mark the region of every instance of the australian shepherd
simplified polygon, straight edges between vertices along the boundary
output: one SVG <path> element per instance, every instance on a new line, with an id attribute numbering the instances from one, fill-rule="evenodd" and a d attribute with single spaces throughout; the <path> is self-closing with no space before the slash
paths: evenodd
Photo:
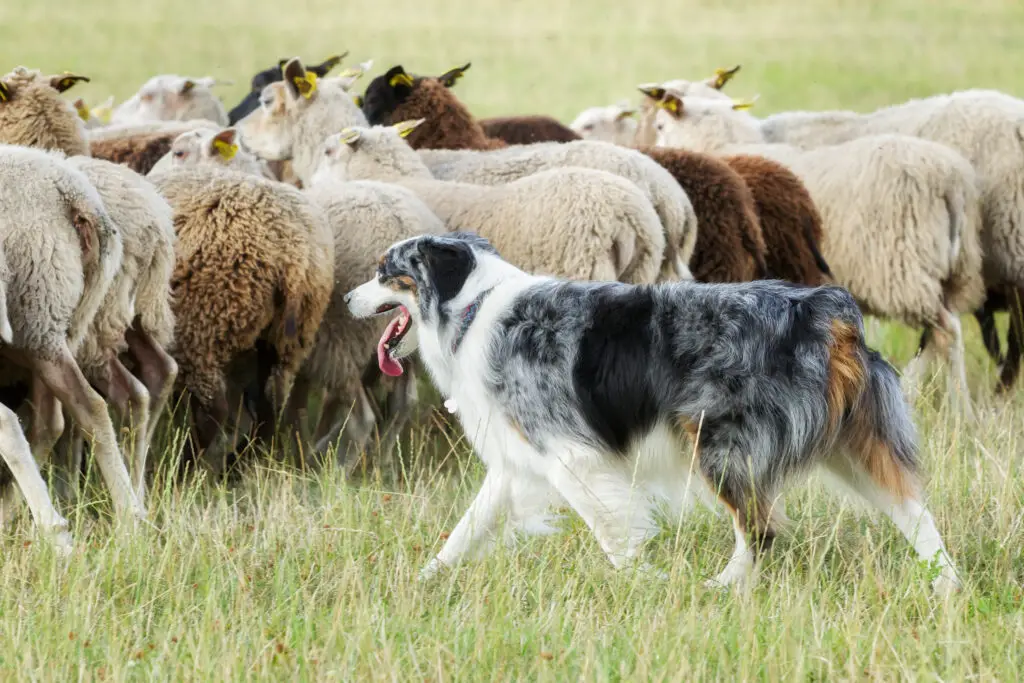
<path id="1" fill-rule="evenodd" d="M 865 344 L 861 314 L 849 292 L 837 286 L 807 287 L 772 281 L 727 284 L 679 283 L 648 285 L 563 280 L 526 273 L 503 260 L 487 240 L 470 232 L 412 238 L 392 245 L 381 258 L 374 278 L 347 294 L 346 303 L 356 318 L 398 313 L 388 325 L 377 350 L 380 369 L 391 376 L 402 373 L 402 359 L 417 350 L 437 387 L 448 398 L 486 471 L 480 491 L 435 558 L 421 571 L 422 578 L 488 551 L 502 515 L 516 528 L 551 532 L 546 513 L 552 503 L 568 504 L 583 518 L 616 568 L 632 561 L 655 530 L 654 505 L 666 501 L 677 507 L 688 500 L 690 479 L 702 485 L 705 500 L 723 505 L 733 520 L 736 549 L 723 571 L 708 584 L 722 586 L 742 582 L 751 574 L 756 556 L 770 547 L 780 517 L 776 507 L 784 486 L 816 466 L 889 516 L 923 560 L 937 562 L 940 570 L 932 585 L 943 594 L 959 587 L 958 577 L 932 517 L 922 502 L 915 428 L 893 367 Z"/>

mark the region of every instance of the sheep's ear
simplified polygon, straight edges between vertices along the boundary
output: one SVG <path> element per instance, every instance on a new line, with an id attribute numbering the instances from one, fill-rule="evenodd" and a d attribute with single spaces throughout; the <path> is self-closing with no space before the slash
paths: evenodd
<path id="1" fill-rule="evenodd" d="M 419 119 L 402 121 L 394 124 L 392 126 L 398 133 L 400 137 L 405 138 L 417 127 L 425 121 L 424 117 Z"/>
<path id="2" fill-rule="evenodd" d="M 105 122 L 109 122 L 112 115 L 114 104 L 114 96 L 110 95 L 104 102 L 92 108 L 91 114 L 96 117 Z"/>
<path id="3" fill-rule="evenodd" d="M 364 100 L 363 96 L 359 95 L 354 95 L 353 97 L 353 101 L 357 107 L 362 108 L 364 101 Z"/>
<path id="4" fill-rule="evenodd" d="M 230 161 L 239 150 L 239 145 L 235 142 L 236 132 L 235 128 L 226 128 L 215 135 L 211 141 L 211 152 L 217 154 L 225 161 Z"/>
<path id="5" fill-rule="evenodd" d="M 88 122 L 91 114 L 89 107 L 87 106 L 82 98 L 78 98 L 72 103 L 79 117 L 84 121 Z"/>
<path id="6" fill-rule="evenodd" d="M 719 90 L 731 80 L 740 69 L 742 65 L 737 65 L 729 69 L 723 68 L 716 69 L 713 76 L 706 81 L 707 84 L 714 88 Z"/>
<path id="7" fill-rule="evenodd" d="M 398 65 L 389 70 L 386 75 L 388 85 L 394 89 L 403 86 L 411 88 L 413 84 L 413 78 L 407 73 L 401 65 Z"/>
<path id="8" fill-rule="evenodd" d="M 459 79 L 463 76 L 465 71 L 471 66 L 471 63 L 467 63 L 461 67 L 457 67 L 452 69 L 438 77 L 438 80 L 447 88 L 453 87 Z"/>
<path id="9" fill-rule="evenodd" d="M 197 79 L 193 79 L 196 85 L 201 85 L 208 88 L 219 85 L 229 86 L 234 85 L 234 81 L 230 79 L 220 79 L 208 76 Z"/>
<path id="10" fill-rule="evenodd" d="M 192 91 L 196 84 L 194 80 L 190 79 L 186 79 L 179 90 L 179 95 L 184 95 Z"/>
<path id="11" fill-rule="evenodd" d="M 619 112 L 615 117 L 615 121 L 620 121 L 632 117 L 636 114 L 636 110 L 632 108 L 622 108 Z"/>
<path id="12" fill-rule="evenodd" d="M 2 81 L 0 81 L 0 102 L 7 102 L 10 98 L 10 92 L 8 86 Z"/>
<path id="13" fill-rule="evenodd" d="M 347 128 L 338 133 L 338 139 L 339 143 L 347 144 L 351 147 L 355 148 L 358 142 L 361 138 L 361 134 L 358 130 L 351 128 Z"/>
<path id="14" fill-rule="evenodd" d="M 318 77 L 323 77 L 328 73 L 344 59 L 350 52 L 346 51 L 341 54 L 331 56 L 325 60 L 321 64 L 312 66 L 309 70 L 317 74 Z"/>
<path id="15" fill-rule="evenodd" d="M 283 69 L 284 80 L 288 87 L 289 91 L 294 98 L 303 97 L 310 100 L 316 92 L 317 88 L 317 77 L 315 73 L 311 71 L 307 71 L 298 56 L 289 60 L 285 65 Z"/>
<path id="16" fill-rule="evenodd" d="M 90 82 L 88 77 L 76 75 L 66 72 L 62 75 L 52 76 L 50 79 L 50 85 L 56 90 L 62 93 L 70 88 L 80 81 Z"/>
<path id="17" fill-rule="evenodd" d="M 656 102 L 656 106 L 665 110 L 677 118 L 681 117 L 684 108 L 682 98 L 677 93 L 670 91 L 665 91 L 664 97 Z"/>
<path id="18" fill-rule="evenodd" d="M 744 110 L 752 108 L 756 102 L 760 95 L 755 95 L 754 97 L 746 101 L 736 100 L 732 100 L 732 108 L 735 110 Z"/>
<path id="19" fill-rule="evenodd" d="M 666 89 L 657 84 L 653 83 L 646 83 L 638 86 L 638 90 L 651 99 L 655 101 L 659 101 L 666 95 Z"/>

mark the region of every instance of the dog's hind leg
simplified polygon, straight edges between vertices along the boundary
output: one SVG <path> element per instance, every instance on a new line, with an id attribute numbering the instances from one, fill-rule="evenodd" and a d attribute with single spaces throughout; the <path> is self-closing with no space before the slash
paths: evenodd
<path id="1" fill-rule="evenodd" d="M 421 580 L 427 580 L 438 574 L 442 569 L 456 565 L 466 558 L 476 559 L 485 554 L 492 544 L 499 517 L 508 508 L 510 488 L 507 476 L 500 467 L 492 467 L 488 472 L 478 493 L 464 515 L 460 520 L 437 555 L 421 571 L 419 575 Z"/>
<path id="2" fill-rule="evenodd" d="M 622 464 L 621 458 L 617 455 L 570 452 L 560 458 L 560 462 L 553 465 L 548 474 L 551 484 L 581 517 L 592 531 L 611 562 L 618 569 L 634 561 L 644 542 L 656 533 L 657 529 L 652 516 L 653 502 L 645 487 L 633 481 L 632 470 Z"/>
<path id="3" fill-rule="evenodd" d="M 914 548 L 921 561 L 936 563 L 939 573 L 932 583 L 933 589 L 940 594 L 947 594 L 955 591 L 960 585 L 953 562 L 947 551 L 931 514 L 921 501 L 918 487 L 895 465 L 885 468 L 873 467 L 871 471 L 860 462 L 846 457 L 835 456 L 826 462 L 826 469 L 846 486 L 889 517 Z M 875 452 L 876 457 L 885 457 L 880 450 Z"/>

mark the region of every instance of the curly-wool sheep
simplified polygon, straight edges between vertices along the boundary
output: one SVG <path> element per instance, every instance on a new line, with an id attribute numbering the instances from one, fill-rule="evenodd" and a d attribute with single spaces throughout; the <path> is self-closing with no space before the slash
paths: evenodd
<path id="1" fill-rule="evenodd" d="M 496 117 L 479 120 L 480 125 L 485 135 L 492 139 L 499 139 L 509 145 L 530 144 L 541 142 L 567 142 L 583 139 L 576 132 L 552 117 L 541 115 Z"/>
<path id="2" fill-rule="evenodd" d="M 145 511 L 133 490 L 104 401 L 87 382 L 74 358 L 121 264 L 123 246 L 119 230 L 110 218 L 98 194 L 86 177 L 56 154 L 24 147 L 0 145 L 0 232 L 11 277 L 7 283 L 8 314 L 13 328 L 13 343 L 0 349 L 6 359 L 32 372 L 33 449 L 38 459 L 44 458 L 63 430 L 61 404 L 68 409 L 75 421 L 93 443 L 97 463 L 118 512 L 145 518 Z"/>
<path id="3" fill-rule="evenodd" d="M 85 77 L 68 74 L 51 76 L 44 76 L 38 71 L 19 66 L 10 73 L 0 78 L 0 143 L 53 150 L 60 150 L 70 155 L 83 155 L 89 153 L 85 135 L 85 125 L 70 103 L 59 95 Z"/>
<path id="4" fill-rule="evenodd" d="M 260 106 L 260 95 L 266 86 L 284 79 L 283 68 L 289 59 L 280 59 L 276 65 L 267 68 L 259 72 L 252 77 L 250 91 L 228 114 L 229 125 L 233 126 L 239 121 Z M 356 66 L 347 68 L 336 78 L 339 84 L 348 89 L 372 67 L 372 60 L 368 60 Z M 341 54 L 330 57 L 320 64 L 309 66 L 308 70 L 314 74 L 318 79 L 322 79 L 348 55 L 347 51 Z"/>
<path id="5" fill-rule="evenodd" d="M 632 183 L 610 173 L 580 168 L 566 168 L 542 172 L 499 186 L 484 186 L 435 180 L 416 152 L 399 135 L 413 129 L 418 122 L 403 122 L 394 127 L 350 127 L 342 134 L 329 137 L 323 146 L 317 178 L 329 176 L 344 180 L 377 180 L 399 184 L 414 191 L 451 230 L 472 230 L 489 238 L 515 265 L 532 272 L 546 273 L 566 278 L 644 283 L 654 282 L 659 274 L 665 243 L 661 225 L 650 203 Z"/>
<path id="6" fill-rule="evenodd" d="M 296 374 L 312 348 L 333 288 L 333 240 L 321 209 L 293 187 L 230 170 L 197 166 L 172 169 L 149 177 L 172 206 L 177 237 L 176 263 L 172 279 L 176 322 L 173 354 L 179 366 L 179 382 L 191 395 L 197 441 L 208 462 L 216 468 L 225 452 L 219 428 L 226 425 L 229 413 L 226 371 L 232 360 L 255 349 L 269 357 L 267 381 L 260 399 L 264 435 L 276 426 L 276 417 L 285 405 Z"/>
<path id="7" fill-rule="evenodd" d="M 743 179 L 753 196 L 766 248 L 766 266 L 772 277 L 814 286 L 831 281 L 831 272 L 819 248 L 822 237 L 821 216 L 807 189 L 797 176 L 785 166 L 767 158 L 754 155 L 729 155 L 720 158 Z M 653 143 L 653 125 L 642 126 L 647 142 L 637 141 L 638 123 L 635 117 L 636 110 L 623 103 L 588 109 L 574 122 L 587 140 L 601 140 L 628 147 L 648 150 L 644 145 Z M 655 112 L 653 105 L 644 107 L 643 120 L 653 117 Z"/>
<path id="8" fill-rule="evenodd" d="M 366 125 L 366 119 L 342 84 L 332 79 L 318 79 L 315 73 L 306 70 L 299 58 L 293 58 L 283 66 L 284 80 L 267 85 L 261 93 L 261 105 L 233 126 L 239 131 L 243 143 L 262 159 L 269 161 L 291 160 L 294 173 L 304 186 L 309 184 L 319 161 L 316 156 L 320 143 L 329 135 L 349 125 Z"/>
<path id="9" fill-rule="evenodd" d="M 194 78 L 170 74 L 163 74 L 151 78 L 130 98 L 114 108 L 111 118 L 111 124 L 153 121 L 185 121 L 195 119 L 205 119 L 224 127 L 228 124 L 228 118 L 222 103 L 212 90 L 215 85 L 230 85 L 232 81 L 220 81 L 212 77 Z"/>
<path id="10" fill-rule="evenodd" d="M 898 319 L 912 326 L 928 327 L 923 339 L 923 350 L 907 370 L 907 383 L 914 388 L 937 347 L 944 348 L 950 360 L 963 410 L 970 414 L 959 314 L 976 309 L 984 296 L 980 239 L 981 221 L 980 200 L 974 168 L 961 156 L 943 145 L 911 137 L 891 135 L 867 137 L 832 147 L 804 150 L 785 145 L 764 144 L 757 120 L 729 101 L 679 97 L 670 91 L 660 103 L 655 119 L 658 144 L 710 151 L 749 153 L 768 157 L 787 165 L 807 185 L 825 225 L 822 250 L 838 282 L 850 290 L 866 313 Z"/>

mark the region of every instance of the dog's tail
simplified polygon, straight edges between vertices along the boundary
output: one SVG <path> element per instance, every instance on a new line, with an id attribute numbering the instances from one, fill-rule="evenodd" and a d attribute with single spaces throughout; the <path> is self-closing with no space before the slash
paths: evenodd
<path id="1" fill-rule="evenodd" d="M 836 429 L 842 445 L 848 450 L 850 456 L 876 483 L 900 500 L 917 492 L 918 454 L 917 436 L 909 405 L 901 389 L 896 371 L 880 354 L 866 346 L 859 326 L 843 321 L 835 321 L 832 330 L 832 343 L 830 347 L 828 406 L 831 426 Z"/>

